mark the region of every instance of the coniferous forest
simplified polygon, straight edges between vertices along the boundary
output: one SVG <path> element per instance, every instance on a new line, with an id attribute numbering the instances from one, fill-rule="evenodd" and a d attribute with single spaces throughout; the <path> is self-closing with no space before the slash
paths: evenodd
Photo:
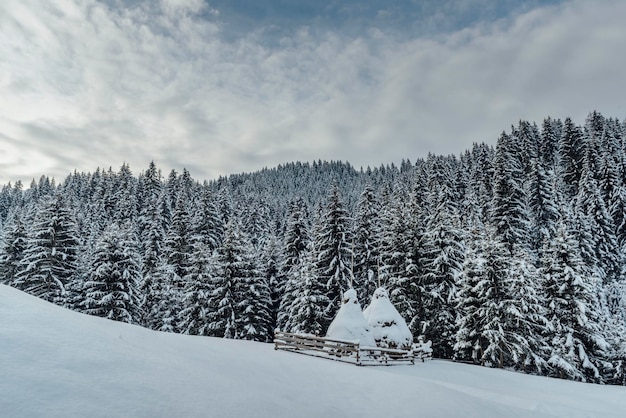
<path id="1" fill-rule="evenodd" d="M 291 163 L 249 174 L 239 174 L 200 183 L 188 171 L 163 173 L 152 162 L 136 176 L 127 165 L 85 173 L 75 172 L 59 183 L 44 176 L 25 189 L 20 182 L 5 185 L 0 192 L 0 281 L 41 298 L 73 310 L 162 331 L 271 342 L 274 330 L 323 334 L 339 308 L 342 291 L 354 286 L 364 307 L 378 286 L 384 285 L 415 337 L 433 341 L 434 356 L 573 380 L 620 385 L 626 384 L 626 123 L 592 112 L 582 124 L 548 118 L 540 124 L 522 121 L 500 135 L 495 146 L 480 143 L 456 156 L 429 155 L 424 160 L 357 169 L 344 162 Z"/>

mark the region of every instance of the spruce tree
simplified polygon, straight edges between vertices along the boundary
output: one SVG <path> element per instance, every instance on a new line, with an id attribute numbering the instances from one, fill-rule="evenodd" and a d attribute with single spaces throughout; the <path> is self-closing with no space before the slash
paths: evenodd
<path id="1" fill-rule="evenodd" d="M 506 355 L 508 351 L 505 333 L 503 326 L 503 300 L 507 297 L 504 280 L 509 271 L 509 255 L 505 244 L 495 238 L 495 231 L 488 231 L 481 251 L 483 260 L 478 271 L 483 276 L 473 279 L 478 281 L 471 291 L 475 293 L 478 306 L 471 320 L 478 333 L 477 339 L 474 343 L 474 349 L 481 365 L 485 365 L 493 367 L 504 367 Z"/>
<path id="2" fill-rule="evenodd" d="M 423 227 L 421 219 L 425 213 L 419 209 L 422 197 L 419 190 L 414 190 L 411 194 L 411 205 L 405 205 L 403 201 L 406 192 L 400 188 L 392 195 L 382 217 L 381 250 L 381 281 L 387 289 L 392 302 L 407 323 L 415 338 L 423 333 L 422 326 L 425 320 L 423 269 L 419 262 L 423 243 Z"/>
<path id="3" fill-rule="evenodd" d="M 379 207 L 372 187 L 368 185 L 361 194 L 357 207 L 356 212 L 353 250 L 354 254 L 353 272 L 355 280 L 353 285 L 356 290 L 360 300 L 361 305 L 365 306 L 371 298 L 377 286 L 380 263 L 380 238 Z"/>
<path id="4" fill-rule="evenodd" d="M 564 122 L 562 134 L 559 139 L 558 156 L 558 176 L 560 180 L 561 189 L 566 199 L 573 199 L 578 193 L 578 184 L 580 180 L 582 171 L 583 152 L 583 135 L 581 129 L 573 123 L 570 118 L 566 118 Z"/>
<path id="5" fill-rule="evenodd" d="M 260 341 L 267 341 L 272 336 L 271 321 L 271 300 L 268 286 L 264 279 L 259 273 L 254 258 L 254 252 L 246 237 L 241 230 L 241 226 L 232 219 L 226 226 L 224 240 L 217 254 L 217 264 L 218 270 L 212 284 L 212 291 L 209 303 L 211 310 L 211 323 L 210 327 L 212 335 L 226 338 L 243 339 L 250 339 Z"/>
<path id="6" fill-rule="evenodd" d="M 166 235 L 165 244 L 168 263 L 172 266 L 175 274 L 173 283 L 172 284 L 175 291 L 182 292 L 184 285 L 184 278 L 187 274 L 190 264 L 189 259 L 191 252 L 192 234 L 191 219 L 189 211 L 191 203 L 185 190 L 179 191 L 169 230 Z"/>
<path id="7" fill-rule="evenodd" d="M 163 212 L 164 190 L 161 177 L 161 173 L 152 161 L 148 168 L 140 178 L 138 187 L 141 191 L 139 206 L 138 225 L 142 253 L 143 265 L 143 276 L 148 277 L 155 272 L 163 253 L 166 221 Z"/>
<path id="8" fill-rule="evenodd" d="M 66 301 L 66 288 L 75 277 L 77 270 L 80 251 L 80 244 L 76 229 L 76 223 L 74 215 L 66 205 L 63 196 L 59 193 L 54 196 L 47 196 L 41 200 L 28 236 L 24 253 L 15 282 L 15 286 L 33 295 L 54 303 L 63 305 Z"/>
<path id="9" fill-rule="evenodd" d="M 462 233 L 460 229 L 460 220 L 455 208 L 451 206 L 445 191 L 440 189 L 439 194 L 434 197 L 433 208 L 426 224 L 426 231 L 423 237 L 424 242 L 421 254 L 421 262 L 424 274 L 423 279 L 424 321 L 421 327 L 426 340 L 433 341 L 433 356 L 451 359 L 456 331 L 456 309 L 455 305 L 458 277 L 462 269 L 464 252 Z"/>
<path id="10" fill-rule="evenodd" d="M 598 183 L 595 177 L 597 156 L 591 146 L 586 150 L 583 162 L 583 169 L 576 199 L 576 211 L 586 216 L 589 223 L 589 227 L 592 232 L 591 238 L 595 255 L 594 259 L 600 269 L 604 284 L 620 278 L 622 262 L 615 234 L 615 227 L 600 192 Z"/>
<path id="11" fill-rule="evenodd" d="M 290 332 L 323 335 L 327 330 L 329 319 L 327 315 L 327 309 L 329 302 L 326 292 L 326 287 L 321 283 L 313 270 L 313 264 L 309 258 L 305 257 L 292 271 L 294 278 L 294 295 L 293 300 L 286 310 L 289 314 L 285 326 L 285 330 Z"/>
<path id="12" fill-rule="evenodd" d="M 142 325 L 151 329 L 163 332 L 179 332 L 179 313 L 181 310 L 181 296 L 179 290 L 173 288 L 174 277 L 176 276 L 173 266 L 163 260 L 150 276 L 150 280 L 144 280 L 140 290 L 143 297 L 141 301 Z"/>
<path id="13" fill-rule="evenodd" d="M 492 223 L 495 227 L 497 234 L 512 254 L 514 246 L 528 246 L 530 239 L 529 232 L 529 217 L 527 197 L 523 184 L 524 175 L 523 157 L 516 141 L 516 137 L 502 133 L 498 141 L 494 164 L 494 185 Z"/>
<path id="14" fill-rule="evenodd" d="M 280 295 L 280 302 L 277 317 L 277 327 L 282 330 L 288 331 L 292 327 L 287 323 L 292 319 L 291 308 L 290 308 L 297 296 L 298 289 L 300 285 L 298 272 L 302 268 L 301 263 L 305 262 L 312 263 L 311 257 L 305 258 L 308 252 L 312 251 L 312 244 L 310 238 L 308 216 L 308 212 L 305 202 L 301 199 L 297 199 L 291 203 L 286 226 L 286 230 L 283 244 L 284 262 L 282 268 L 285 279 L 279 291 Z M 313 268 L 312 266 L 305 266 L 309 270 Z"/>
<path id="15" fill-rule="evenodd" d="M 511 259 L 508 274 L 503 278 L 504 288 L 502 303 L 502 327 L 504 335 L 506 365 L 521 370 L 541 373 L 547 368 L 545 359 L 548 349 L 545 341 L 542 337 L 551 327 L 545 315 L 545 301 L 538 291 L 541 285 L 539 274 L 533 262 L 531 262 L 532 257 L 523 249 L 518 249 Z"/>
<path id="16" fill-rule="evenodd" d="M 328 198 L 326 208 L 319 233 L 315 238 L 315 250 L 317 251 L 316 272 L 321 281 L 326 285 L 329 302 L 327 317 L 333 318 L 340 306 L 341 296 L 345 290 L 351 287 L 352 279 L 351 265 L 352 257 L 352 241 L 349 215 L 340 197 L 338 185 L 334 183 Z"/>
<path id="17" fill-rule="evenodd" d="M 529 206 L 531 214 L 530 219 L 531 243 L 531 248 L 536 251 L 541 251 L 544 243 L 550 241 L 554 234 L 555 225 L 559 215 L 558 211 L 556 190 L 555 187 L 556 181 L 552 171 L 546 171 L 543 165 L 538 158 L 533 158 L 530 163 L 531 165 L 531 171 L 526 184 Z"/>
<path id="18" fill-rule="evenodd" d="M 2 235 L 0 241 L 0 282 L 12 286 L 16 286 L 17 274 L 27 246 L 27 234 L 26 227 L 20 215 L 9 216 L 9 218 L 4 226 Z"/>
<path id="19" fill-rule="evenodd" d="M 271 303 L 271 329 L 273 330 L 277 328 L 280 305 L 285 285 L 287 279 L 284 273 L 284 261 L 282 249 L 279 245 L 279 241 L 276 236 L 272 235 L 267 239 L 262 256 L 262 262 L 259 268 L 260 273 L 269 287 Z"/>
<path id="20" fill-rule="evenodd" d="M 120 228 L 117 224 L 113 222 L 104 232 L 97 244 L 92 262 L 92 270 L 83 287 L 84 299 L 82 303 L 85 313 L 127 323 L 139 323 L 140 315 L 139 311 L 141 298 L 139 292 L 139 287 L 142 280 L 141 273 L 141 257 L 139 251 L 137 237 L 130 226 Z"/>
<path id="21" fill-rule="evenodd" d="M 285 261 L 284 268 L 288 272 L 291 268 L 299 263 L 308 246 L 311 239 L 309 229 L 308 209 L 303 199 L 299 198 L 290 203 L 284 242 L 284 251 Z"/>
<path id="22" fill-rule="evenodd" d="M 216 272 L 216 264 L 213 255 L 206 244 L 197 238 L 192 245 L 192 253 L 190 259 L 190 267 L 184 281 L 185 283 L 184 294 L 182 300 L 182 309 L 179 314 L 178 327 L 181 333 L 193 335 L 200 335 L 207 336 L 211 335 L 210 329 L 210 320 L 209 303 L 212 289 L 211 284 Z"/>
<path id="23" fill-rule="evenodd" d="M 126 224 L 131 225 L 135 223 L 137 216 L 137 179 L 133 176 L 128 164 L 124 163 L 121 168 L 115 179 L 112 193 L 114 198 L 115 204 L 113 219 L 120 225 Z"/>
<path id="24" fill-rule="evenodd" d="M 609 347 L 601 331 L 599 323 L 601 317 L 598 310 L 599 304 L 594 290 L 593 277 L 585 267 L 580 256 L 577 242 L 573 238 L 562 221 L 557 228 L 557 233 L 546 254 L 549 259 L 543 271 L 544 279 L 544 293 L 547 299 L 548 315 L 552 328 L 549 342 L 551 350 L 548 362 L 552 369 L 551 374 L 558 377 L 584 381 L 600 382 L 601 372 L 603 360 Z"/>
<path id="25" fill-rule="evenodd" d="M 192 230 L 192 234 L 195 240 L 200 239 L 205 246 L 211 251 L 217 249 L 221 243 L 223 235 L 224 225 L 217 208 L 214 194 L 205 181 L 200 191 L 196 202 L 195 209 L 191 214 Z"/>
<path id="26" fill-rule="evenodd" d="M 481 337 L 480 328 L 482 319 L 479 315 L 479 310 L 485 301 L 479 285 L 486 276 L 485 260 L 485 231 L 477 229 L 473 229 L 470 238 L 466 247 L 462 269 L 459 275 L 458 284 L 458 290 L 456 296 L 456 306 L 457 312 L 456 331 L 454 348 L 454 359 L 479 363 L 482 357 L 483 341 Z"/>

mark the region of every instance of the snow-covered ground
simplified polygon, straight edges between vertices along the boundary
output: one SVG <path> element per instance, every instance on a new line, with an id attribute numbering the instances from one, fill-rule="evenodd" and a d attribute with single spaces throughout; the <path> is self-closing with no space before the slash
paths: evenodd
<path id="1" fill-rule="evenodd" d="M 575 417 L 626 417 L 626 388 L 584 384 L 442 361 L 433 361 L 413 366 L 363 367 L 274 350 L 272 345 L 230 340 L 167 334 L 67 311 L 0 284 L 0 416 L 7 417 L 342 417 Z"/>

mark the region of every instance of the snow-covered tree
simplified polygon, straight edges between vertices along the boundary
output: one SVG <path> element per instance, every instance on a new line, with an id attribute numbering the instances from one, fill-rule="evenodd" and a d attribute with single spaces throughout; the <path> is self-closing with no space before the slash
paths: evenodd
<path id="1" fill-rule="evenodd" d="M 334 183 L 328 198 L 326 208 L 319 233 L 315 238 L 315 250 L 317 251 L 316 272 L 321 281 L 326 284 L 329 302 L 328 311 L 328 316 L 332 317 L 340 306 L 341 294 L 351 286 L 352 278 L 351 266 L 352 258 L 352 241 L 349 215 L 341 199 L 338 186 Z"/>
<path id="2" fill-rule="evenodd" d="M 313 274 L 313 262 L 310 256 L 310 248 L 311 242 L 308 222 L 308 212 L 304 200 L 300 198 L 290 203 L 285 235 L 283 241 L 283 250 L 284 260 L 281 267 L 281 273 L 285 278 L 280 285 L 279 289 L 273 290 L 280 295 L 279 305 L 277 315 L 277 327 L 282 330 L 288 330 L 292 328 L 293 321 L 290 307 L 298 296 L 298 289 L 301 284 L 300 281 L 304 276 L 300 274 L 303 267 L 307 271 L 306 275 Z M 304 261 L 310 265 L 304 266 L 300 266 Z"/>
<path id="3" fill-rule="evenodd" d="M 543 272 L 544 278 L 544 293 L 547 299 L 548 315 L 552 328 L 548 336 L 551 337 L 549 343 L 551 350 L 548 362 L 552 369 L 551 374 L 558 377 L 586 381 L 600 382 L 603 356 L 609 347 L 601 331 L 599 305 L 594 289 L 593 276 L 585 267 L 580 256 L 577 242 L 572 237 L 562 222 L 558 226 L 557 233 L 546 254 L 549 259 Z"/>
<path id="4" fill-rule="evenodd" d="M 23 221 L 18 214 L 8 219 L 4 226 L 4 230 L 0 240 L 0 283 L 2 283 L 14 286 L 20 266 L 22 260 L 27 246 L 27 232 Z"/>
<path id="5" fill-rule="evenodd" d="M 85 313 L 127 323 L 138 323 L 140 318 L 140 300 L 139 287 L 142 280 L 141 271 L 141 258 L 135 233 L 128 226 L 120 227 L 115 223 L 107 227 L 97 244 L 91 264 L 93 268 L 83 286 L 84 298 L 82 302 Z"/>
<path id="6" fill-rule="evenodd" d="M 329 318 L 327 309 L 329 304 L 325 283 L 322 283 L 314 271 L 313 264 L 309 257 L 304 256 L 302 260 L 290 270 L 290 280 L 288 283 L 288 290 L 292 296 L 289 299 L 283 298 L 284 303 L 280 306 L 285 314 L 285 322 L 284 329 L 289 332 L 323 335 L 332 318 Z"/>
<path id="7" fill-rule="evenodd" d="M 529 215 L 527 197 L 523 186 L 524 172 L 524 163 L 516 136 L 507 134 L 503 132 L 498 140 L 494 162 L 494 182 L 492 223 L 495 227 L 497 234 L 512 254 L 514 246 L 525 246 L 530 242 L 529 229 Z"/>
<path id="8" fill-rule="evenodd" d="M 424 274 L 422 279 L 424 316 L 421 328 L 425 339 L 433 341 L 433 355 L 437 357 L 451 358 L 456 332 L 456 294 L 458 277 L 462 269 L 464 252 L 462 234 L 459 217 L 444 189 L 439 189 L 437 195 L 430 197 L 435 200 L 430 203 L 433 207 L 426 222 L 426 231 L 423 236 L 423 244 L 420 261 Z"/>
<path id="9" fill-rule="evenodd" d="M 185 287 L 183 292 L 182 309 L 179 314 L 178 328 L 181 333 L 193 335 L 202 335 L 207 336 L 211 335 L 209 327 L 210 325 L 210 299 L 212 288 L 211 284 L 217 270 L 214 257 L 207 245 L 200 240 L 196 240 L 192 245 L 192 252 L 190 260 L 190 267 L 185 278 Z"/>
<path id="10" fill-rule="evenodd" d="M 377 286 L 380 263 L 380 239 L 379 206 L 373 188 L 368 185 L 361 194 L 356 210 L 355 227 L 353 238 L 354 243 L 353 248 L 354 255 L 353 272 L 355 281 L 353 284 L 363 304 L 372 297 L 373 293 Z"/>
<path id="11" fill-rule="evenodd" d="M 483 289 L 484 285 L 483 280 L 487 277 L 486 254 L 487 250 L 485 232 L 476 228 L 471 232 L 466 249 L 462 269 L 459 275 L 456 299 L 457 317 L 454 350 L 454 359 L 478 363 L 482 361 L 483 340 L 480 332 L 483 320 L 480 309 L 486 301 Z"/>
<path id="12" fill-rule="evenodd" d="M 226 226 L 223 242 L 217 253 L 217 271 L 212 284 L 212 291 L 209 303 L 211 310 L 211 323 L 210 327 L 212 335 L 228 338 L 267 341 L 272 336 L 271 299 L 268 285 L 259 273 L 254 257 L 254 251 L 241 230 L 241 226 L 232 219 Z"/>
<path id="13" fill-rule="evenodd" d="M 14 284 L 18 288 L 45 300 L 59 304 L 64 304 L 66 300 L 66 288 L 74 278 L 77 271 L 80 248 L 80 242 L 77 233 L 74 215 L 66 205 L 62 194 L 42 198 L 29 232 L 24 252 Z"/>

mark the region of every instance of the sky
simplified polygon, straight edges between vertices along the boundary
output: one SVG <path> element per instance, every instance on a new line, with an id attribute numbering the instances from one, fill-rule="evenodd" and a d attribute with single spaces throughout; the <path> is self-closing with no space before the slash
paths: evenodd
<path id="1" fill-rule="evenodd" d="M 196 180 L 210 180 L 222 175 L 253 171 L 291 161 L 344 160 L 359 168 L 424 157 L 429 153 L 457 155 L 476 142 L 495 144 L 498 135 L 520 120 L 541 121 L 546 117 L 571 118 L 580 125 L 591 110 L 622 120 L 626 117 L 625 71 L 626 2 L 622 0 L 394 0 L 296 0 L 1 0 L 0 5 L 0 184 L 21 180 L 25 185 L 45 174 L 61 181 L 72 171 L 94 172 L 97 167 L 118 169 L 125 161 L 137 175 L 153 160 L 163 171 L 188 169 Z"/>

